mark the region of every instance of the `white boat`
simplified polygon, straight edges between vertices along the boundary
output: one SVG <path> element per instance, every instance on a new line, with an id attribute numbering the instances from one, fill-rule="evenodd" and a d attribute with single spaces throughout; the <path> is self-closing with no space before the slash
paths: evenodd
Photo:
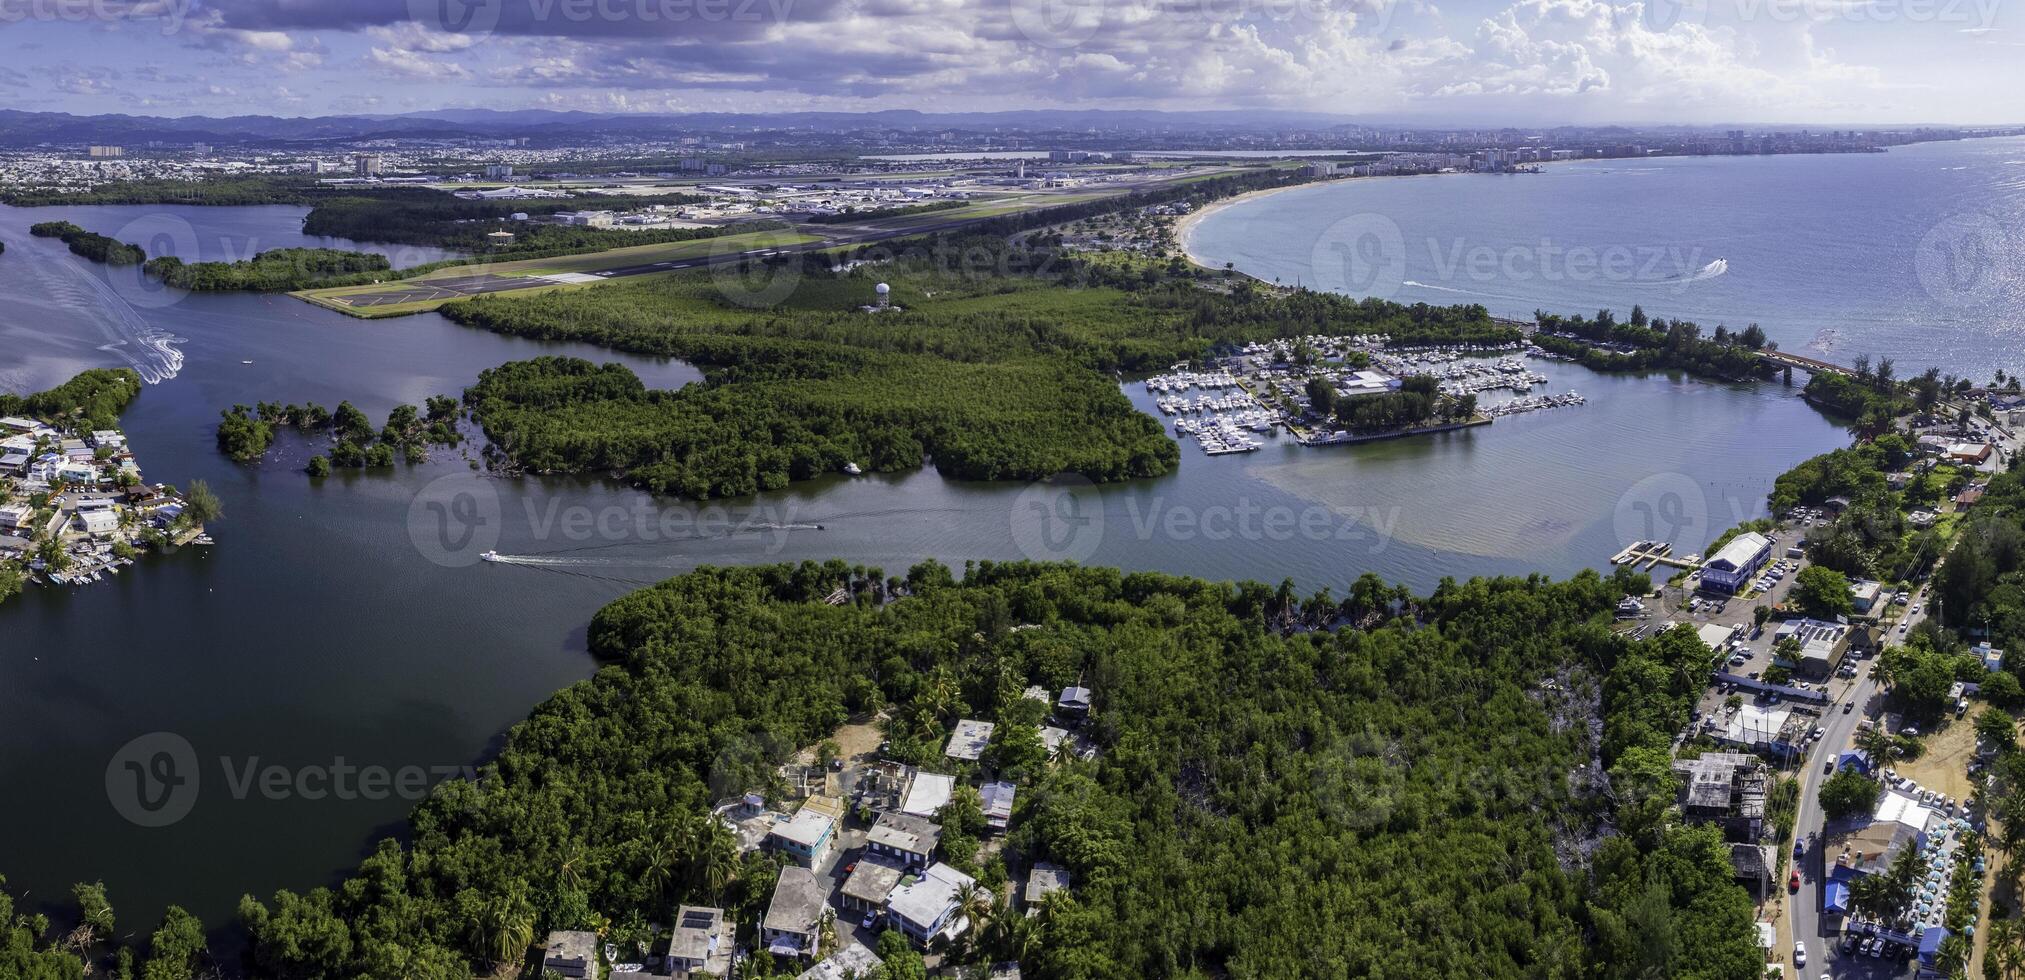
<path id="1" fill-rule="evenodd" d="M 496 550 L 489 550 L 482 553 L 480 557 L 482 561 L 491 562 L 496 562 L 500 561 L 500 557 Z"/>
<path id="2" fill-rule="evenodd" d="M 859 465 L 854 462 L 847 462 L 843 468 L 843 472 L 849 475 L 861 475 L 863 471 Z"/>

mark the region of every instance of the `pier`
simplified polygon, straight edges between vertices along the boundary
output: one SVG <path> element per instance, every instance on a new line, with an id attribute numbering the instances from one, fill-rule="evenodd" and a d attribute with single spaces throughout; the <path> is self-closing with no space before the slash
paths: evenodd
<path id="1" fill-rule="evenodd" d="M 1661 565 L 1692 571 L 1701 568 L 1700 556 L 1694 556 L 1690 559 L 1671 556 L 1673 545 L 1662 542 L 1638 541 L 1628 546 L 1611 558 L 1612 565 L 1631 565 L 1635 570 L 1649 571 Z"/>

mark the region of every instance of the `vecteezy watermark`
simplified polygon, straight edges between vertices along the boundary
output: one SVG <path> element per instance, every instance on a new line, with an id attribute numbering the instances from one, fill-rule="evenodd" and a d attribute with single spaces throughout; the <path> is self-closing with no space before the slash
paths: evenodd
<path id="1" fill-rule="evenodd" d="M 109 801 L 122 817 L 137 826 L 153 828 L 171 825 L 186 817 L 196 802 L 201 782 L 196 752 L 186 738 L 171 732 L 152 732 L 128 741 L 111 757 L 105 771 L 105 787 Z"/>
<path id="2" fill-rule="evenodd" d="M 1621 27 L 1636 23 L 1651 33 L 1666 33 L 1679 24 L 1701 25 L 1707 21 L 1709 0 L 1641 0 L 1615 9 Z"/>
<path id="3" fill-rule="evenodd" d="M 502 30 L 542 33 L 544 27 L 551 31 L 563 25 L 612 24 L 639 30 L 709 23 L 783 24 L 789 19 L 794 0 L 408 0 L 409 19 L 422 28 L 478 40 Z"/>
<path id="4" fill-rule="evenodd" d="M 498 26 L 503 0 L 408 0 L 410 20 L 425 28 L 475 39 L 486 37 Z"/>
<path id="5" fill-rule="evenodd" d="M 1696 283 L 1727 274 L 1727 260 L 1706 258 L 1703 248 L 1677 245 L 1565 245 L 1551 239 L 1503 244 L 1475 243 L 1459 238 L 1428 237 L 1410 241 L 1397 221 L 1385 215 L 1365 211 L 1333 222 L 1314 240 L 1309 259 L 1316 289 L 1389 299 L 1405 287 L 1454 292 L 1471 292 L 1465 287 L 1530 282 L 1602 282 L 1666 288 L 1678 294 Z M 1425 269 L 1426 282 L 1407 278 L 1414 268 Z"/>
<path id="6" fill-rule="evenodd" d="M 163 35 L 173 34 L 182 30 L 193 5 L 192 0 L 0 0 L 0 24 L 28 22 L 95 23 L 136 23 L 159 22 Z"/>
<path id="7" fill-rule="evenodd" d="M 1073 473 L 1028 485 L 1016 496 L 1009 517 L 1014 545 L 1024 557 L 1039 561 L 1088 561 L 1109 536 L 1137 541 L 1204 542 L 1243 541 L 1273 543 L 1304 541 L 1367 546 L 1370 554 L 1381 553 L 1394 537 L 1400 510 L 1396 507 L 1341 507 L 1265 504 L 1241 495 L 1226 504 L 1173 506 L 1163 497 L 1124 496 L 1122 527 L 1116 519 L 1107 522 L 1104 496 L 1086 479 Z"/>
<path id="8" fill-rule="evenodd" d="M 408 534 L 417 551 L 431 562 L 446 567 L 468 567 L 494 552 L 494 559 L 512 564 L 562 567 L 574 565 L 673 565 L 674 556 L 646 557 L 608 549 L 689 541 L 738 539 L 755 541 L 766 554 L 783 552 L 794 532 L 825 530 L 824 524 L 800 519 L 797 501 L 736 505 L 657 500 L 643 494 L 622 504 L 589 505 L 561 495 L 544 493 L 537 485 L 524 485 L 513 506 L 505 506 L 495 480 L 476 473 L 453 473 L 429 482 L 410 500 Z M 514 541 L 525 541 L 535 553 L 503 556 L 496 554 L 509 521 L 515 530 Z"/>
<path id="9" fill-rule="evenodd" d="M 724 298 L 737 305 L 751 309 L 771 308 L 786 300 L 801 283 L 803 258 L 799 253 L 775 248 L 744 248 L 750 241 L 731 241 L 745 236 L 730 235 L 709 239 L 707 257 L 713 285 Z"/>
<path id="10" fill-rule="evenodd" d="M 1406 281 L 1406 242 L 1400 226 L 1386 215 L 1364 212 L 1338 220 L 1326 228 L 1311 248 L 1311 265 L 1318 289 L 1383 299 L 1391 297 Z"/>
<path id="11" fill-rule="evenodd" d="M 1620 496 L 1613 511 L 1613 528 L 1619 546 L 1640 542 L 1660 542 L 1693 551 L 1712 541 L 1725 529 L 1766 515 L 1768 511 L 1763 499 L 1723 495 L 1713 502 L 1703 484 L 1691 476 L 1677 472 L 1664 472 L 1645 477 Z"/>
<path id="12" fill-rule="evenodd" d="M 209 785 L 222 788 L 230 800 L 374 801 L 392 799 L 420 801 L 438 784 L 453 779 L 476 779 L 476 769 L 468 765 L 359 765 L 340 755 L 325 763 L 283 764 L 265 761 L 259 756 L 236 757 L 220 755 L 216 760 L 219 778 Z M 157 828 L 177 824 L 194 810 L 206 782 L 198 755 L 189 740 L 173 732 L 152 732 L 133 739 L 116 751 L 108 763 L 104 780 L 109 802 L 123 818 L 140 827 Z"/>
<path id="13" fill-rule="evenodd" d="M 411 500 L 407 522 L 410 541 L 425 558 L 444 567 L 465 567 L 480 561 L 483 555 L 494 550 L 499 542 L 502 517 L 499 493 L 492 480 L 474 473 L 454 473 L 432 480 Z"/>
<path id="14" fill-rule="evenodd" d="M 1051 480 L 1030 484 L 1015 497 L 1009 516 L 1012 541 L 1023 556 L 1036 561 L 1086 561 L 1095 554 L 1104 537 L 1105 518 L 1102 496 L 1086 478 L 1070 472 Z"/>
<path id="15" fill-rule="evenodd" d="M 1093 38 L 1102 25 L 1105 11 L 1105 0 L 1008 0 L 1010 20 L 1023 37 L 1042 48 L 1059 50 L 1077 47 Z"/>
<path id="16" fill-rule="evenodd" d="M 1209 41 L 1233 29 L 1300 22 L 1328 26 L 1332 31 L 1380 34 L 1388 29 L 1400 0 L 1357 0 L 1347 3 L 1336 0 L 1007 0 L 1011 22 L 1024 38 L 1043 49 L 1060 50 L 1078 47 L 1096 38 L 1108 19 L 1137 31 L 1155 30 L 1172 37 L 1196 36 Z M 1354 20 L 1345 20 L 1344 13 L 1354 14 Z"/>
<path id="17" fill-rule="evenodd" d="M 1993 27 L 2003 0 L 1725 0 L 1735 6 L 1734 13 L 1725 12 L 1725 18 L 1747 22 L 1816 23 L 1835 21 L 1864 24 L 1953 24 L 1965 29 Z M 1717 0 L 1697 0 L 1712 3 Z"/>
<path id="18" fill-rule="evenodd" d="M 197 231 L 188 221 L 167 213 L 152 213 L 126 223 L 111 236 L 114 240 L 139 247 L 150 260 L 169 256 L 188 262 L 198 262 L 201 248 Z M 142 264 L 108 266 L 106 280 L 118 295 L 133 307 L 157 309 L 173 305 L 181 301 L 188 291 L 165 282 Z"/>
<path id="19" fill-rule="evenodd" d="M 1613 529 L 1618 543 L 1624 546 L 1636 541 L 1657 541 L 1669 543 L 1704 542 L 1713 538 L 1706 494 L 1700 482 L 1684 474 L 1669 472 L 1646 477 L 1620 496 L 1613 511 Z"/>
<path id="20" fill-rule="evenodd" d="M 2018 267 L 2017 249 L 2003 223 L 1987 213 L 1968 213 L 1949 216 L 1927 232 L 1918 243 L 1914 255 L 1915 272 L 1926 293 L 1942 305 L 1960 309 L 1981 306 L 1997 298 L 2011 280 Z"/>

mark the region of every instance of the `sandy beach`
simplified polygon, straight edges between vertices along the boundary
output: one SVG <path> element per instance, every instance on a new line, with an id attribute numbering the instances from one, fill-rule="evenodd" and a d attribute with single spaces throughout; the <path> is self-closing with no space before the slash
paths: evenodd
<path id="1" fill-rule="evenodd" d="M 1200 267 L 1209 268 L 1199 261 L 1190 247 L 1190 235 L 1196 223 L 1219 210 L 1250 200 L 1299 188 L 1319 186 L 1319 182 L 1310 182 L 1257 190 L 1214 201 L 1179 218 L 1175 227 L 1175 239 L 1188 261 Z"/>

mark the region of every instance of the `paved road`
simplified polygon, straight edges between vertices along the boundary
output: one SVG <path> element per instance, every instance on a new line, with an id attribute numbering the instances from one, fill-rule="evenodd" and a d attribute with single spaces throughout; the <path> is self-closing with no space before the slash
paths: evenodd
<path id="1" fill-rule="evenodd" d="M 1848 746 L 1859 722 L 1881 710 L 1881 691 L 1866 670 L 1844 701 L 1855 701 L 1854 711 L 1843 715 L 1841 701 L 1831 706 L 1822 723 L 1826 732 L 1803 762 L 1800 775 L 1802 789 L 1795 827 L 1800 839 L 1821 829 L 1823 820 L 1817 792 L 1826 777 L 1822 766 Z M 1822 848 L 1816 844 L 1796 863 L 1804 880 L 1799 894 L 1791 896 L 1789 915 L 1793 938 L 1806 944 L 1808 966 L 1802 975 L 1813 975 L 1814 970 L 1828 976 L 1832 935 L 1823 933 L 1822 894 L 1828 862 Z M 1932 593 L 1924 586 L 1914 593 L 1911 600 L 1920 610 L 1901 620 L 1914 626 L 1929 616 Z M 1998 427 L 2000 459 L 2018 452 L 2015 434 Z M 1884 975 L 1867 959 L 1862 972 L 1866 975 Z M 1946 556 L 1937 561 L 1929 581 L 1937 581 Z M 1895 642 L 1903 635 L 1894 626 L 1886 642 Z"/>

